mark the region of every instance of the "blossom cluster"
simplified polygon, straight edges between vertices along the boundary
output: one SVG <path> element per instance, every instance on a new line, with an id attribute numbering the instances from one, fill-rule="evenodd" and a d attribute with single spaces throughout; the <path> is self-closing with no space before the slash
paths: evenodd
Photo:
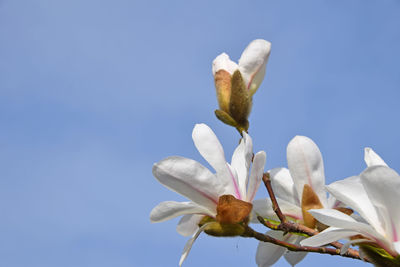
<path id="1" fill-rule="evenodd" d="M 183 250 L 179 264 L 181 266 L 197 237 L 203 232 L 211 236 L 222 237 L 238 236 L 249 237 L 249 224 L 259 223 L 261 218 L 271 225 L 280 225 L 280 219 L 276 204 L 282 214 L 293 225 L 300 225 L 316 234 L 307 235 L 294 231 L 280 229 L 272 227 L 264 235 L 281 242 L 259 242 L 255 258 L 259 267 L 272 266 L 282 255 L 292 267 L 304 258 L 311 247 L 322 247 L 341 240 L 339 255 L 344 255 L 350 251 L 350 246 L 357 245 L 359 258 L 379 266 L 400 266 L 400 210 L 396 207 L 400 201 L 400 176 L 393 170 L 370 148 L 365 148 L 365 157 L 366 169 L 357 175 L 326 185 L 323 160 L 319 147 L 309 138 L 304 136 L 295 136 L 287 146 L 287 168 L 281 167 L 271 169 L 265 172 L 266 154 L 263 150 L 253 154 L 253 141 L 248 133 L 249 125 L 248 119 L 251 109 L 253 96 L 263 80 L 271 47 L 270 42 L 259 39 L 248 44 L 237 65 L 224 53 L 216 57 L 212 65 L 219 108 L 215 113 L 219 120 L 237 129 L 241 135 L 240 142 L 228 163 L 222 146 L 215 134 L 206 124 L 196 124 L 192 133 L 194 144 L 201 155 L 214 170 L 210 170 L 195 160 L 176 156 L 169 157 L 154 164 L 153 175 L 161 184 L 190 200 L 186 202 L 166 201 L 159 204 L 151 211 L 150 218 L 151 222 L 160 222 L 182 216 L 176 229 L 182 236 L 191 236 Z M 268 177 L 274 196 L 254 200 L 256 193 L 264 176 Z"/>

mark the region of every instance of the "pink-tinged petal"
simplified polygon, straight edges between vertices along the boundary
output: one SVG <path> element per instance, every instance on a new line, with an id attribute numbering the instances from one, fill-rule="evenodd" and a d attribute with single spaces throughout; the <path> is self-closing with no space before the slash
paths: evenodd
<path id="1" fill-rule="evenodd" d="M 206 214 L 214 217 L 217 213 L 212 213 L 207 209 L 192 202 L 182 202 L 170 201 L 166 201 L 162 202 L 155 207 L 153 209 L 150 214 L 150 218 L 151 222 L 162 222 L 182 215 L 191 214 Z"/>
<path id="2" fill-rule="evenodd" d="M 310 138 L 303 136 L 296 136 L 289 142 L 287 149 L 287 156 L 288 166 L 299 196 L 302 196 L 302 192 L 305 184 L 311 185 L 310 186 L 318 196 L 322 204 L 325 206 L 327 205 L 327 198 L 325 188 L 325 181 L 323 161 L 321 153 L 317 146 Z"/>
<path id="3" fill-rule="evenodd" d="M 326 225 L 344 229 L 350 231 L 354 231 L 372 239 L 377 240 L 384 241 L 385 239 L 382 234 L 378 233 L 373 227 L 369 225 L 364 223 L 358 222 L 350 216 L 347 215 L 337 210 L 331 209 L 314 209 L 309 211 L 313 216 L 317 220 Z"/>
<path id="4" fill-rule="evenodd" d="M 266 70 L 266 66 L 270 53 L 271 47 L 271 43 L 262 39 L 258 39 L 251 42 L 246 48 L 242 54 L 239 60 L 239 69 L 241 73 L 245 83 L 251 95 L 254 94 L 260 85 L 264 78 Z"/>
<path id="5" fill-rule="evenodd" d="M 300 201 L 292 178 L 288 169 L 284 168 L 274 168 L 269 171 L 271 182 L 275 196 L 286 201 L 294 204 L 298 206 L 300 206 Z"/>
<path id="6" fill-rule="evenodd" d="M 292 266 L 294 266 L 304 259 L 304 258 L 307 254 L 307 252 L 299 252 L 291 251 L 287 250 L 284 255 L 285 258 L 288 263 Z M 299 245 L 301 240 L 305 239 L 306 237 L 294 235 L 290 235 L 292 236 L 290 241 L 289 242 L 293 244 Z"/>
<path id="7" fill-rule="evenodd" d="M 215 212 L 219 197 L 219 193 L 221 190 L 220 186 L 214 174 L 213 174 L 205 167 L 193 160 L 181 157 L 173 156 L 174 157 L 169 157 L 153 165 L 153 174 L 159 182 L 168 188 L 184 196 L 203 207 L 207 208 L 211 212 Z"/>
<path id="8" fill-rule="evenodd" d="M 240 189 L 239 182 L 237 178 L 238 176 L 236 170 L 229 165 L 231 164 L 226 163 L 226 167 L 225 171 L 218 172 L 217 175 L 219 180 L 224 181 L 223 185 L 223 189 L 224 189 L 221 195 L 225 195 L 230 194 L 234 196 L 238 199 L 243 200 L 243 196 Z"/>
<path id="9" fill-rule="evenodd" d="M 309 238 L 304 239 L 299 243 L 303 246 L 309 246 L 316 247 L 321 246 L 337 241 L 341 239 L 346 239 L 358 234 L 358 232 L 334 227 L 330 227 L 316 235 Z"/>
<path id="10" fill-rule="evenodd" d="M 212 71 L 213 75 L 214 75 L 221 69 L 226 71 L 231 74 L 232 74 L 238 69 L 238 65 L 230 59 L 228 55 L 225 53 L 223 53 L 221 54 L 215 58 L 212 64 Z"/>
<path id="11" fill-rule="evenodd" d="M 252 202 L 255 196 L 261 182 L 263 174 L 265 162 L 266 162 L 266 153 L 263 151 L 259 151 L 254 157 L 252 168 L 248 183 L 247 198 L 247 202 Z"/>
<path id="12" fill-rule="evenodd" d="M 367 224 L 363 223 L 357 221 L 351 217 L 337 210 L 331 209 L 318 209 L 314 210 L 308 210 L 316 219 L 324 224 L 335 227 L 340 228 L 347 231 L 353 231 L 362 235 L 372 240 L 382 248 L 389 252 L 393 252 L 393 246 L 391 240 L 388 240 L 386 236 L 379 233 L 371 226 Z"/>
<path id="13" fill-rule="evenodd" d="M 210 223 L 205 223 L 207 224 L 202 225 L 192 237 L 192 238 L 189 239 L 185 245 L 184 249 L 181 256 L 179 263 L 179 266 L 181 267 L 184 261 L 187 257 L 191 249 L 193 244 L 200 234 Z"/>
<path id="14" fill-rule="evenodd" d="M 176 229 L 178 233 L 184 236 L 191 236 L 195 233 L 196 233 L 199 228 L 198 224 L 204 216 L 205 215 L 193 214 L 190 214 L 183 216 L 179 222 Z"/>
<path id="15" fill-rule="evenodd" d="M 248 180 L 248 174 L 253 154 L 253 149 L 252 140 L 250 136 L 243 131 L 243 137 L 241 140 L 239 146 L 235 150 L 232 157 L 231 166 L 236 171 L 238 179 L 238 184 L 241 196 L 246 196 L 246 188 Z"/>
<path id="16" fill-rule="evenodd" d="M 363 186 L 359 177 L 358 176 L 354 176 L 332 183 L 326 187 L 329 193 L 335 196 L 339 200 L 356 211 L 371 225 L 379 232 L 383 234 L 384 232 L 379 215 L 367 194 Z"/>
<path id="17" fill-rule="evenodd" d="M 256 254 L 256 262 L 258 266 L 259 267 L 266 267 L 271 266 L 278 261 L 281 256 L 285 253 L 286 249 L 286 248 L 269 243 L 263 242 L 259 242 Z M 266 234 L 276 239 L 286 241 L 290 238 L 288 237 L 292 234 L 288 234 L 285 236 L 283 236 L 283 232 L 279 231 L 268 231 Z"/>
<path id="18" fill-rule="evenodd" d="M 273 210 L 272 205 L 270 198 L 264 199 L 258 199 L 253 201 L 253 211 L 252 209 L 253 214 L 250 220 L 254 223 L 258 223 L 257 215 L 267 219 L 274 220 L 278 220 L 278 218 Z M 301 208 L 291 203 L 281 199 L 276 199 L 283 214 L 284 214 L 288 217 L 295 220 L 302 220 L 302 213 Z"/>
<path id="19" fill-rule="evenodd" d="M 385 223 L 386 232 L 390 237 L 392 242 L 400 241 L 400 210 L 398 206 L 400 202 L 400 196 L 399 192 L 400 184 L 400 176 L 391 168 L 384 166 L 374 166 L 366 169 L 361 175 L 361 180 L 368 195 L 371 201 L 376 207 Z"/>
<path id="20" fill-rule="evenodd" d="M 375 166 L 387 166 L 387 165 L 380 156 L 373 151 L 372 148 L 366 147 L 364 150 L 364 159 L 368 167 Z"/>

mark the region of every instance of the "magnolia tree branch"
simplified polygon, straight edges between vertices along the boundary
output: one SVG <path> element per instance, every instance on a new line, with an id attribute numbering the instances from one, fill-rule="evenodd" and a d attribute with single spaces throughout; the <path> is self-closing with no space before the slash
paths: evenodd
<path id="1" fill-rule="evenodd" d="M 286 233 L 297 233 L 304 234 L 309 236 L 313 236 L 319 233 L 318 231 L 312 229 L 300 224 L 288 221 L 284 223 L 281 223 L 278 225 L 265 220 L 263 217 L 259 216 L 257 218 L 261 224 L 273 230 L 282 231 Z M 343 246 L 343 244 L 339 242 L 333 242 L 328 245 L 330 245 L 340 250 Z M 359 257 L 359 252 L 356 250 L 349 248 L 347 252 L 355 256 Z"/>
<path id="2" fill-rule="evenodd" d="M 276 214 L 281 222 L 281 223 L 285 223 L 287 221 L 285 216 L 280 209 L 279 205 L 278 204 L 274 193 L 272 187 L 269 173 L 264 173 L 262 179 L 264 183 L 270 197 L 272 204 L 273 209 Z"/>
<path id="3" fill-rule="evenodd" d="M 269 173 L 264 173 L 262 179 L 269 194 L 272 204 L 273 209 L 280 221 L 280 224 L 274 224 L 266 220 L 260 216 L 257 217 L 261 224 L 273 230 L 277 230 L 282 231 L 285 233 L 297 233 L 304 234 L 309 236 L 313 236 L 319 233 L 319 232 L 313 229 L 307 227 L 301 224 L 295 223 L 291 221 L 287 220 L 286 216 L 282 212 L 273 191 Z M 301 246 L 288 243 L 257 232 L 250 228 L 248 228 L 249 235 L 261 241 L 273 243 L 278 245 L 283 246 L 293 251 L 303 251 L 321 253 L 333 255 L 339 255 L 360 260 L 359 251 L 349 248 L 346 253 L 340 253 L 340 249 L 344 246 L 339 242 L 333 242 L 328 244 L 337 249 L 322 247 L 313 247 Z M 369 260 L 363 259 L 367 261 Z"/>
<path id="4" fill-rule="evenodd" d="M 304 252 L 312 252 L 316 253 L 334 255 L 351 258 L 359 260 L 362 260 L 359 255 L 358 251 L 350 252 L 344 253 L 346 254 L 341 254 L 341 250 L 337 248 L 317 247 L 301 246 L 286 242 L 269 236 L 265 234 L 260 233 L 247 226 L 244 234 L 242 235 L 245 237 L 251 237 L 263 242 L 272 243 L 286 248 L 291 251 Z"/>

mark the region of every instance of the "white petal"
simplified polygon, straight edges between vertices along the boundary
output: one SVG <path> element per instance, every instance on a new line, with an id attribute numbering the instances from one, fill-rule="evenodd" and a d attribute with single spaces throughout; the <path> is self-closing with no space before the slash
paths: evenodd
<path id="1" fill-rule="evenodd" d="M 364 159 L 368 167 L 379 165 L 383 166 L 387 166 L 387 164 L 383 161 L 381 157 L 372 150 L 372 148 L 366 147 L 364 150 Z"/>
<path id="2" fill-rule="evenodd" d="M 316 209 L 307 211 L 312 214 L 314 218 L 326 225 L 344 229 L 350 231 L 354 231 L 366 236 L 367 237 L 374 239 L 384 240 L 383 236 L 376 231 L 372 226 L 362 223 L 358 222 L 350 216 L 347 215 L 337 210 L 331 209 Z"/>
<path id="3" fill-rule="evenodd" d="M 249 180 L 248 184 L 247 199 L 248 202 L 252 202 L 258 189 L 262 179 L 264 168 L 264 167 L 266 160 L 266 153 L 263 151 L 259 151 L 254 157 L 253 163 Z"/>
<path id="4" fill-rule="evenodd" d="M 327 205 L 327 199 L 325 189 L 325 180 L 322 156 L 317 146 L 310 138 L 303 136 L 296 136 L 289 142 L 287 149 L 287 156 L 288 166 L 299 196 L 301 198 L 304 185 L 306 184 L 310 185 L 319 198 L 324 207 Z"/>
<path id="5" fill-rule="evenodd" d="M 351 245 L 359 243 L 371 242 L 371 240 L 367 239 L 355 239 L 351 240 L 343 244 L 343 245 L 340 249 L 340 254 L 342 255 L 346 253 L 350 247 Z"/>
<path id="6" fill-rule="evenodd" d="M 399 192 L 400 184 L 400 176 L 393 170 L 385 166 L 374 166 L 366 169 L 361 175 L 361 180 L 368 195 L 372 203 L 376 206 L 378 210 L 382 211 L 380 214 L 385 222 L 386 230 L 392 239 L 392 242 L 400 241 L 400 210 L 398 206 L 400 202 L 400 196 Z"/>
<path id="7" fill-rule="evenodd" d="M 294 266 L 304 259 L 304 258 L 307 254 L 307 252 L 301 252 L 289 251 L 288 249 L 284 255 L 284 256 L 287 262 L 293 266 Z M 289 242 L 293 244 L 299 245 L 301 240 L 305 239 L 306 237 L 294 235 L 292 235 L 293 238 L 294 239 Z"/>
<path id="8" fill-rule="evenodd" d="M 221 186 L 220 189 L 224 191 L 219 191 L 219 195 L 226 194 L 233 194 L 236 198 L 241 199 L 240 191 L 237 183 L 237 179 L 226 161 L 223 149 L 218 139 L 214 133 L 207 125 L 203 124 L 196 124 L 193 130 L 192 135 L 193 140 L 196 147 L 200 153 L 215 170 L 217 174 L 218 181 Z"/>
<path id="9" fill-rule="evenodd" d="M 220 186 L 216 179 L 215 175 L 213 174 L 206 168 L 199 163 L 193 160 L 185 158 L 173 156 L 165 159 L 153 165 L 153 174 L 158 181 L 168 188 L 190 199 L 201 206 L 208 208 L 210 212 L 214 212 L 219 199 Z"/>
<path id="10" fill-rule="evenodd" d="M 394 242 L 393 245 L 397 253 L 400 254 L 400 241 L 396 241 L 398 242 Z"/>
<path id="11" fill-rule="evenodd" d="M 222 190 L 220 194 L 221 195 L 227 195 L 229 194 L 235 196 L 237 199 L 244 200 L 245 195 L 242 195 L 241 192 L 239 185 L 239 182 L 237 178 L 238 176 L 236 171 L 230 164 L 226 163 L 226 168 L 217 173 L 217 177 L 221 182 L 222 186 Z"/>
<path id="12" fill-rule="evenodd" d="M 185 245 L 185 246 L 180 259 L 179 264 L 180 267 L 182 266 L 182 264 L 188 255 L 191 249 L 193 244 L 200 234 L 210 223 L 207 223 L 205 224 L 199 228 L 197 232 L 189 239 Z"/>
<path id="13" fill-rule="evenodd" d="M 266 69 L 266 65 L 268 58 L 270 54 L 271 47 L 271 43 L 262 39 L 258 39 L 251 42 L 246 48 L 242 54 L 239 60 L 239 69 L 247 86 L 250 91 L 251 96 L 257 90 L 264 78 Z"/>
<path id="14" fill-rule="evenodd" d="M 286 249 L 286 248 L 272 244 L 272 243 L 263 242 L 259 242 L 256 254 L 256 262 L 258 266 L 259 267 L 266 267 L 271 266 L 285 253 Z M 269 231 L 265 234 L 274 238 L 281 240 L 287 241 L 288 237 L 291 234 L 287 234 L 284 238 L 283 236 L 283 232 L 279 231 Z"/>
<path id="15" fill-rule="evenodd" d="M 155 207 L 153 209 L 150 214 L 150 218 L 151 222 L 162 222 L 182 215 L 191 214 L 211 214 L 207 209 L 192 202 L 180 202 L 170 201 L 162 202 Z"/>
<path id="16" fill-rule="evenodd" d="M 271 183 L 276 197 L 282 199 L 286 201 L 294 204 L 298 206 L 300 206 L 300 201 L 292 178 L 288 169 L 284 168 L 275 168 L 269 171 L 268 171 L 270 175 Z"/>
<path id="17" fill-rule="evenodd" d="M 328 194 L 327 204 L 326 208 L 331 208 L 346 207 L 346 205 L 342 202 L 337 199 L 331 194 L 329 196 Z"/>
<path id="18" fill-rule="evenodd" d="M 251 162 L 253 155 L 253 149 L 252 140 L 250 136 L 243 131 L 243 137 L 241 140 L 239 146 L 235 150 L 233 154 L 231 164 L 232 168 L 236 170 L 237 175 L 238 179 L 238 185 L 242 196 L 246 196 L 246 188 L 248 180 L 248 174 Z"/>
<path id="19" fill-rule="evenodd" d="M 304 259 L 307 254 L 307 252 L 301 252 L 289 251 L 288 249 L 284 255 L 285 258 L 288 263 L 292 265 L 290 266 L 294 266 Z"/>
<path id="20" fill-rule="evenodd" d="M 393 246 L 391 240 L 388 240 L 387 237 L 377 232 L 372 226 L 362 223 L 356 221 L 351 217 L 343 213 L 333 209 L 319 209 L 315 210 L 309 210 L 310 213 L 319 221 L 327 225 L 344 229 L 342 230 L 352 231 L 356 232 L 374 241 L 381 247 L 387 251 L 393 251 Z"/>
<path id="21" fill-rule="evenodd" d="M 212 64 L 212 71 L 213 75 L 217 74 L 215 73 L 222 69 L 230 73 L 231 74 L 233 74 L 236 69 L 238 69 L 238 65 L 230 59 L 228 55 L 225 53 L 223 53 L 221 54 L 215 58 Z"/>
<path id="22" fill-rule="evenodd" d="M 357 212 L 370 224 L 375 228 L 378 232 L 383 233 L 383 229 L 380 222 L 379 216 L 375 208 L 371 202 L 363 186 L 359 177 L 358 176 L 354 176 L 349 178 L 335 182 L 327 186 L 327 190 L 339 200 L 347 205 Z"/>
<path id="23" fill-rule="evenodd" d="M 278 220 L 278 218 L 273 210 L 272 205 L 270 198 L 264 199 L 258 199 L 253 201 L 253 210 L 254 214 L 251 219 L 253 223 L 258 223 L 257 215 L 271 220 Z M 291 203 L 281 199 L 276 199 L 283 214 L 295 220 L 302 220 L 302 213 L 301 208 Z"/>
<path id="24" fill-rule="evenodd" d="M 330 227 L 316 235 L 305 239 L 299 243 L 303 246 L 309 246 L 316 247 L 321 246 L 337 241 L 341 239 L 346 239 L 354 235 L 358 234 L 358 232 L 356 231 L 348 230 L 334 227 Z"/>
<path id="25" fill-rule="evenodd" d="M 185 236 L 190 236 L 194 234 L 199 228 L 198 224 L 204 216 L 205 215 L 193 214 L 189 214 L 191 215 L 186 215 L 182 217 L 177 226 L 177 232 L 182 235 Z"/>
<path id="26" fill-rule="evenodd" d="M 196 147 L 200 153 L 217 172 L 225 167 L 226 162 L 223 148 L 215 134 L 206 124 L 196 124 L 193 130 L 192 135 L 193 140 Z"/>

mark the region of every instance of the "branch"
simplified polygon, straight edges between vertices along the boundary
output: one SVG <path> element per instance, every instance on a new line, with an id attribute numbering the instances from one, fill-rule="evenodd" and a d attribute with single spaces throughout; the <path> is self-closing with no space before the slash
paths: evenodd
<path id="1" fill-rule="evenodd" d="M 264 220 L 264 218 L 260 216 L 257 217 L 261 224 L 273 230 L 279 230 L 285 233 L 299 233 L 304 234 L 309 236 L 313 236 L 319 233 L 317 230 L 312 229 L 300 224 L 292 222 L 286 219 L 286 216 L 282 212 L 280 208 L 272 188 L 272 186 L 270 178 L 269 173 L 264 173 L 262 179 L 269 194 L 272 203 L 273 209 L 276 214 L 281 222 L 279 225 L 273 224 L 268 221 Z M 348 257 L 354 257 L 360 259 L 358 251 L 353 249 L 349 248 L 343 256 Z M 324 247 L 314 247 L 313 250 L 308 250 L 312 247 L 306 247 L 296 246 L 299 248 L 306 248 L 306 250 L 298 250 L 301 251 L 308 251 L 313 252 L 324 253 L 319 251 L 328 249 Z M 339 242 L 333 242 L 328 244 L 339 250 L 339 256 L 340 254 L 340 249 L 344 246 Z M 335 253 L 330 255 L 336 255 Z M 284 242 L 282 241 L 278 240 L 280 242 Z M 268 242 L 267 240 L 263 242 Z"/>
<path id="2" fill-rule="evenodd" d="M 284 223 L 287 221 L 285 216 L 280 209 L 280 208 L 278 204 L 274 193 L 272 187 L 269 173 L 264 173 L 262 179 L 269 194 L 273 207 L 273 209 L 276 214 L 281 222 Z"/>
<path id="3" fill-rule="evenodd" d="M 251 227 L 247 226 L 245 232 L 242 236 L 247 237 L 251 237 L 263 242 L 273 243 L 273 244 L 284 247 L 291 251 L 302 252 L 312 252 L 316 253 L 334 255 L 346 257 L 355 259 L 362 260 L 359 255 L 358 251 L 349 251 L 342 255 L 339 248 L 316 247 L 302 246 L 297 245 L 276 239 L 265 234 L 260 233 L 254 230 Z"/>

